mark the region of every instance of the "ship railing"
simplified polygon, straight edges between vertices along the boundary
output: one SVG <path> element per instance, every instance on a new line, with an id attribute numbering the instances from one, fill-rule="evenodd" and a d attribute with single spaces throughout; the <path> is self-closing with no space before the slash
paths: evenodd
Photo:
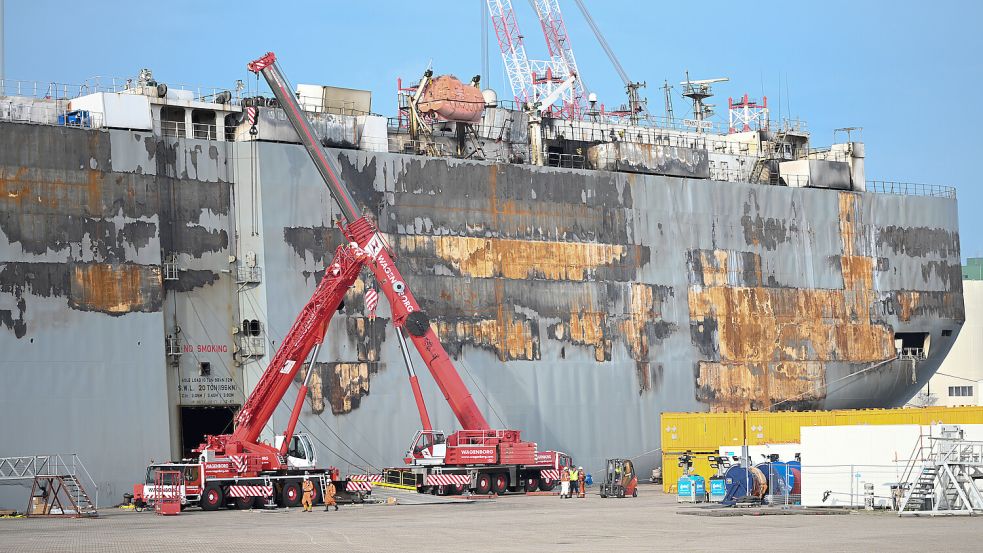
<path id="1" fill-rule="evenodd" d="M 789 118 L 784 118 L 778 121 L 769 121 L 768 128 L 776 132 L 792 132 L 804 134 L 809 132 L 807 122 L 798 118 L 793 119 Z"/>
<path id="2" fill-rule="evenodd" d="M 710 173 L 710 179 L 723 182 L 746 183 L 750 183 L 754 166 L 754 162 L 741 164 L 740 166 L 733 168 L 725 166 L 715 165 L 711 160 Z M 782 174 L 780 175 L 771 175 L 766 182 L 757 182 L 752 184 L 766 184 L 793 187 L 806 187 L 810 185 L 810 175 Z M 757 159 L 752 156 L 751 159 Z"/>
<path id="3" fill-rule="evenodd" d="M 414 155 L 436 155 L 439 157 L 444 157 L 450 155 L 444 143 L 422 140 L 408 140 L 392 140 L 388 141 L 388 148 L 391 153 L 398 153 Z"/>
<path id="4" fill-rule="evenodd" d="M 186 137 L 186 123 L 183 121 L 176 121 L 156 120 L 153 122 L 159 126 L 161 135 L 165 137 L 173 137 L 182 138 Z"/>
<path id="5" fill-rule="evenodd" d="M 747 182 L 750 177 L 751 165 L 735 167 L 730 167 L 726 165 L 719 165 L 712 161 L 710 161 L 709 178 L 712 180 L 727 182 Z"/>
<path id="6" fill-rule="evenodd" d="M 188 137 L 186 132 L 188 127 L 185 121 L 164 120 L 154 119 L 154 125 L 159 128 L 161 136 L 170 137 L 184 138 Z M 216 124 L 195 123 L 191 124 L 192 133 L 191 138 L 206 140 L 216 140 L 218 137 L 219 128 Z"/>
<path id="7" fill-rule="evenodd" d="M 827 147 L 823 148 L 812 148 L 798 159 L 811 160 L 821 160 L 843 162 L 849 162 L 850 156 L 844 151 L 832 151 L 831 147 Z"/>
<path id="8" fill-rule="evenodd" d="M 510 133 L 513 124 L 520 124 L 511 119 L 506 119 L 500 124 L 489 124 L 481 123 L 470 125 L 479 137 L 492 139 L 497 141 L 502 140 L 508 140 Z M 408 122 L 405 118 L 399 117 L 387 117 L 387 130 L 393 134 L 409 134 Z M 434 130 L 434 135 L 439 136 L 445 136 L 449 138 L 456 136 L 453 130 L 441 130 L 439 122 Z"/>
<path id="9" fill-rule="evenodd" d="M 899 353 L 899 358 L 906 360 L 918 361 L 927 359 L 927 353 L 924 348 L 918 348 L 911 347 L 907 348 L 903 348 Z"/>
<path id="10" fill-rule="evenodd" d="M 927 196 L 952 199 L 956 199 L 956 189 L 950 186 L 930 184 L 887 181 L 868 180 L 866 183 L 866 191 L 876 193 L 902 195 Z"/>
<path id="11" fill-rule="evenodd" d="M 79 86 L 82 91 L 80 95 L 102 92 L 119 93 L 126 92 L 135 93 L 141 90 L 146 85 L 131 77 L 94 76 Z M 182 91 L 191 92 L 194 101 L 209 103 L 213 103 L 218 95 L 228 91 L 231 95 L 231 103 L 237 105 L 242 101 L 241 91 L 234 87 L 220 87 L 193 85 L 180 83 L 160 82 L 166 86 L 168 91 Z"/>
<path id="12" fill-rule="evenodd" d="M 75 98 L 89 93 L 85 85 L 51 82 L 5 79 L 0 81 L 0 96 L 15 96 L 55 100 L 65 100 Z"/>
<path id="13" fill-rule="evenodd" d="M 235 137 L 235 133 L 236 125 L 230 125 L 220 126 L 215 124 L 199 123 L 193 123 L 189 126 L 192 132 L 190 136 L 186 133 L 189 127 L 185 121 L 181 120 L 164 120 L 154 117 L 153 122 L 154 129 L 156 133 L 164 137 L 181 138 L 189 138 L 216 141 L 214 140 L 233 141 Z"/>
<path id="14" fill-rule="evenodd" d="M 143 86 L 134 78 L 109 77 L 97 76 L 78 84 L 39 81 L 0 79 L 0 96 L 22 96 L 43 99 L 66 100 L 99 92 L 122 93 L 122 92 L 137 93 L 143 90 Z M 161 83 L 166 85 L 169 91 L 189 91 L 193 93 L 194 100 L 202 102 L 214 102 L 216 96 L 224 92 L 230 92 L 232 96 L 231 104 L 239 104 L 241 100 L 241 93 L 233 87 L 208 87 L 175 83 Z"/>
<path id="15" fill-rule="evenodd" d="M 247 284 L 260 283 L 262 280 L 262 270 L 260 267 L 243 265 L 238 265 L 236 273 L 236 282 L 239 284 Z"/>
<path id="16" fill-rule="evenodd" d="M 543 152 L 543 157 L 544 165 L 551 167 L 569 168 L 576 169 L 586 169 L 586 160 L 585 156 L 578 154 L 574 154 L 551 152 Z"/>
<path id="17" fill-rule="evenodd" d="M 63 126 L 92 129 L 103 127 L 103 113 L 89 110 L 67 110 L 61 102 L 39 102 L 32 100 L 21 102 L 0 99 L 0 121 L 42 125 Z"/>
<path id="18" fill-rule="evenodd" d="M 259 336 L 248 335 L 239 337 L 239 355 L 242 357 L 262 357 L 266 352 L 266 344 L 265 337 Z"/>
<path id="19" fill-rule="evenodd" d="M 371 114 L 371 112 L 364 110 L 356 109 L 357 102 L 352 101 L 347 101 L 335 99 L 329 100 L 326 104 L 323 97 L 297 95 L 297 97 L 302 109 L 307 113 L 316 114 L 332 114 L 352 116 L 362 116 Z M 261 96 L 267 97 L 266 93 Z"/>
<path id="20" fill-rule="evenodd" d="M 182 355 L 183 351 L 183 346 L 182 342 L 178 336 L 172 334 L 165 337 L 165 354 L 168 356 L 174 357 Z"/>
<path id="21" fill-rule="evenodd" d="M 656 127 L 602 127 L 589 125 L 557 123 L 543 129 L 544 138 L 548 140 L 561 139 L 590 142 L 619 142 L 657 146 L 687 148 L 707 151 L 714 154 L 755 157 L 761 152 L 758 142 L 741 142 L 723 139 L 715 135 L 681 131 Z"/>

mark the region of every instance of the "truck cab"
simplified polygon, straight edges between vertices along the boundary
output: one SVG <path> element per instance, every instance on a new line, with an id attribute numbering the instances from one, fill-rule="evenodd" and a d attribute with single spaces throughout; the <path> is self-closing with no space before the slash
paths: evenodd
<path id="1" fill-rule="evenodd" d="M 316 467 L 317 459 L 317 453 L 311 439 L 310 435 L 303 433 L 297 433 L 292 436 L 290 443 L 287 449 L 287 466 L 291 469 L 312 469 Z M 278 450 L 283 444 L 284 436 L 278 434 L 275 441 L 275 446 Z"/>
<path id="2" fill-rule="evenodd" d="M 431 431 L 421 430 L 416 433 L 405 459 L 408 464 L 419 466 L 424 466 L 443 465 L 445 461 L 447 450 L 446 439 L 444 433 L 440 431 Z"/>

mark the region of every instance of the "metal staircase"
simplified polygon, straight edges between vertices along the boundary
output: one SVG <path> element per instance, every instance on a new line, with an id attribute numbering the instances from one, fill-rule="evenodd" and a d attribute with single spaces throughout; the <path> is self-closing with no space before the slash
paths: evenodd
<path id="1" fill-rule="evenodd" d="M 98 515 L 97 506 L 99 489 L 76 453 L 14 457 L 0 457 L 0 484 L 19 484 L 24 485 L 31 481 L 32 489 L 26 513 L 31 516 L 93 517 Z M 94 501 L 83 483 L 83 479 L 95 495 Z"/>
<path id="2" fill-rule="evenodd" d="M 899 515 L 966 515 L 983 514 L 983 495 L 977 485 L 977 480 L 983 481 L 983 441 L 970 441 L 963 439 L 963 430 L 957 426 L 937 426 L 932 428 L 930 436 L 921 436 L 907 465 L 901 485 L 903 496 L 898 506 Z"/>
<path id="3" fill-rule="evenodd" d="M 95 505 L 81 483 L 75 475 L 65 475 L 38 475 L 34 479 L 30 501 L 26 512 L 28 517 L 67 517 L 74 518 L 99 516 Z"/>

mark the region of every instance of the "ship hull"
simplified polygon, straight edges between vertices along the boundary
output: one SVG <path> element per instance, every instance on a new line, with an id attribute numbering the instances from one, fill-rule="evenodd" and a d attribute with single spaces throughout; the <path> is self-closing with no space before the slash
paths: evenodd
<path id="1" fill-rule="evenodd" d="M 599 467 L 607 457 L 635 458 L 643 473 L 660 462 L 659 414 L 663 411 L 888 407 L 902 405 L 934 374 L 964 321 L 955 199 L 783 187 L 350 151 L 331 150 L 362 207 L 373 215 L 398 257 L 397 263 L 492 425 L 520 429 L 541 447 L 569 452 L 585 467 Z M 105 497 L 120 497 L 149 460 L 181 455 L 182 408 L 240 405 L 314 286 L 341 237 L 335 226 L 338 211 L 301 146 L 278 143 L 197 141 L 120 130 L 98 131 L 0 123 L 1 216 L 0 225 L 0 371 L 5 383 L 0 400 L 5 455 L 77 450 L 93 467 Z M 329 329 L 300 424 L 322 445 L 321 461 L 354 471 L 398 463 L 419 422 L 385 304 L 371 317 L 361 299 L 372 278 L 365 272 Z M 434 426 L 450 432 L 458 425 L 414 353 Z M 266 439 L 287 422 L 289 398 L 274 415 Z"/>

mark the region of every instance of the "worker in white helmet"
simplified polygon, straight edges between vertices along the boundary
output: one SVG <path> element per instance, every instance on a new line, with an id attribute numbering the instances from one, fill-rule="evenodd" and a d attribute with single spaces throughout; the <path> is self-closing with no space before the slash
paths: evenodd
<path id="1" fill-rule="evenodd" d="M 560 479 L 561 485 L 560 498 L 570 498 L 570 473 L 567 467 L 565 467 L 560 469 Z"/>
<path id="2" fill-rule="evenodd" d="M 582 466 L 578 468 L 578 482 L 579 498 L 586 498 L 586 473 Z"/>
<path id="3" fill-rule="evenodd" d="M 315 489 L 314 484 L 309 478 L 309 477 L 305 472 L 302 488 L 303 494 L 302 498 L 303 512 L 312 512 L 313 498 L 313 494 Z"/>

